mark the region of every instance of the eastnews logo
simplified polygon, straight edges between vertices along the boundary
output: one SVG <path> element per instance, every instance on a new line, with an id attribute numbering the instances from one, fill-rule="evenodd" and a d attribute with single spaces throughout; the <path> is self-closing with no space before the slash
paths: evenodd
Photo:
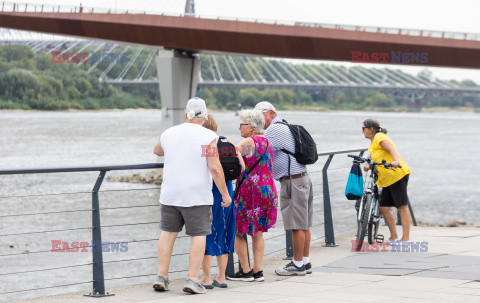
<path id="1" fill-rule="evenodd" d="M 428 63 L 428 52 L 416 53 L 410 52 L 394 51 L 381 53 L 377 52 L 371 52 L 371 53 L 359 51 L 351 51 L 352 57 L 352 62 L 357 63 L 385 63 L 408 64 L 424 64 Z"/>
<path id="2" fill-rule="evenodd" d="M 83 242 L 77 241 L 67 242 L 59 240 L 51 240 L 51 252 L 101 252 L 128 252 L 128 242 L 99 242 L 101 241 Z"/>
<path id="3" fill-rule="evenodd" d="M 50 63 L 93 63 L 110 63 L 115 62 L 126 63 L 128 60 L 128 53 L 114 53 L 92 52 L 91 54 L 87 52 L 82 52 L 80 53 L 76 52 L 70 53 L 58 51 L 51 51 L 52 58 Z"/>
<path id="4" fill-rule="evenodd" d="M 417 242 L 407 241 L 403 242 L 399 241 L 392 241 L 391 245 L 389 242 L 379 243 L 368 244 L 368 242 L 364 242 L 360 251 L 359 252 L 400 252 L 407 253 L 412 252 L 410 253 L 417 252 L 428 252 L 428 241 Z M 351 250 L 353 252 L 357 252 L 356 249 L 359 240 L 351 240 L 352 247 Z M 388 247 L 392 248 L 389 251 Z"/>
<path id="5" fill-rule="evenodd" d="M 219 149 L 216 147 L 212 147 L 209 145 L 202 145 L 201 147 L 202 151 L 201 156 L 204 157 L 219 157 L 219 155 L 228 155 L 231 153 L 236 154 L 234 153 L 250 154 L 250 153 L 253 149 L 253 147 L 249 146 L 245 146 L 237 147 L 236 146 L 234 150 L 232 146 L 223 146 Z"/>

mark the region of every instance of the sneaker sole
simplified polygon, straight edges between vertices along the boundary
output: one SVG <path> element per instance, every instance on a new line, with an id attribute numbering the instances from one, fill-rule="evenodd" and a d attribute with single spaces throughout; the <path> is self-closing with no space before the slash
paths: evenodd
<path id="1" fill-rule="evenodd" d="M 169 290 L 165 287 L 159 284 L 154 284 L 153 287 L 155 291 L 159 291 L 161 292 Z"/>
<path id="2" fill-rule="evenodd" d="M 254 278 L 253 277 L 247 278 L 237 278 L 227 277 L 226 279 L 233 281 L 239 281 L 250 282 L 254 281 Z"/>
<path id="3" fill-rule="evenodd" d="M 263 277 L 259 278 L 254 278 L 254 281 L 258 282 L 262 282 L 266 279 Z"/>
<path id="4" fill-rule="evenodd" d="M 275 272 L 277 275 L 282 276 L 305 276 L 306 274 L 306 272 L 289 272 L 281 273 Z"/>
<path id="5" fill-rule="evenodd" d="M 193 289 L 189 287 L 185 287 L 184 286 L 183 291 L 191 294 L 204 294 L 208 291 L 205 290 L 204 292 L 198 292 Z"/>
<path id="6" fill-rule="evenodd" d="M 306 274 L 311 274 L 314 272 L 312 270 L 308 270 L 307 269 Z"/>

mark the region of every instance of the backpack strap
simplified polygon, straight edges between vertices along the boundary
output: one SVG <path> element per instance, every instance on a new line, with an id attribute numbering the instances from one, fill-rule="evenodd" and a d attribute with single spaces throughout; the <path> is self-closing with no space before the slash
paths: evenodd
<path id="1" fill-rule="evenodd" d="M 248 172 L 248 173 L 242 175 L 242 177 L 239 183 L 236 187 L 234 195 L 234 202 L 238 193 L 238 189 L 239 189 L 243 182 L 247 177 L 254 169 L 265 155 L 268 149 L 269 143 L 268 138 L 266 147 L 264 151 L 256 162 Z"/>
<path id="2" fill-rule="evenodd" d="M 285 149 L 282 149 L 280 150 L 288 155 L 288 174 L 290 177 L 291 173 L 291 160 L 290 156 L 294 156 L 294 153 L 291 152 Z M 278 121 L 273 124 L 282 124 L 287 126 L 289 125 L 287 121 L 283 119 L 281 120 L 283 121 Z M 290 133 L 291 131 L 289 127 Z"/>

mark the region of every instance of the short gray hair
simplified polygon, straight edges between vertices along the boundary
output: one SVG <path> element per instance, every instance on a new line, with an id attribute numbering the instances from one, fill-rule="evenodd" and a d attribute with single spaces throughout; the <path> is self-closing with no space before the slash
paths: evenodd
<path id="1" fill-rule="evenodd" d="M 264 130 L 265 120 L 262 112 L 257 110 L 253 110 L 247 109 L 249 110 L 243 110 L 238 113 L 238 116 L 248 124 L 249 126 L 254 128 L 255 133 L 259 134 L 263 134 Z"/>

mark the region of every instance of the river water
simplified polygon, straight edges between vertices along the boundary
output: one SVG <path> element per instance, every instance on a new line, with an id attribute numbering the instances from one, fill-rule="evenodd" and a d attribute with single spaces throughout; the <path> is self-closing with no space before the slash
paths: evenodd
<path id="1" fill-rule="evenodd" d="M 480 149 L 480 115 L 464 113 L 434 114 L 346 112 L 281 112 L 280 115 L 291 123 L 303 124 L 316 140 L 319 152 L 367 147 L 370 142 L 362 136 L 361 123 L 367 117 L 376 117 L 389 132 L 402 157 L 410 166 L 412 173 L 409 183 L 409 195 L 417 220 L 432 223 L 445 223 L 457 219 L 480 224 L 480 208 L 477 200 L 480 195 L 480 164 L 476 159 Z M 91 289 L 91 252 L 51 252 L 52 241 L 73 242 L 91 242 L 91 193 L 98 173 L 61 173 L 40 175 L 14 175 L 0 176 L 0 273 L 17 273 L 8 275 L 0 275 L 0 301 Z M 151 163 L 158 161 L 152 152 L 160 136 L 161 111 L 121 111 L 75 112 L 0 112 L 0 169 L 129 164 Z M 160 190 L 154 185 L 104 182 L 101 189 L 100 202 L 102 213 L 102 240 L 114 242 L 128 242 L 128 252 L 104 252 L 106 287 L 152 281 L 156 269 L 156 240 L 160 232 L 158 228 L 159 214 L 158 199 Z M 344 198 L 343 192 L 350 162 L 346 155 L 336 155 L 330 166 L 329 175 L 336 234 L 354 229 L 353 204 Z M 323 235 L 322 188 L 320 171 L 325 161 L 324 157 L 309 169 L 315 188 L 315 217 L 313 237 L 320 240 Z M 232 112 L 215 112 L 220 133 L 237 142 L 241 140 L 238 129 L 240 121 Z M 277 226 L 266 235 L 266 254 L 275 254 L 284 247 L 283 233 L 280 214 Z M 176 244 L 171 266 L 172 271 L 183 271 L 187 260 L 188 238 L 181 238 Z M 108 172 L 112 176 L 129 175 L 135 172 Z M 4 293 L 37 288 L 45 288 L 25 293 Z M 184 272 L 172 273 L 173 278 L 186 276 Z M 46 288 L 56 285 L 68 285 L 63 287 Z M 61 268 L 74 265 L 78 267 Z"/>

